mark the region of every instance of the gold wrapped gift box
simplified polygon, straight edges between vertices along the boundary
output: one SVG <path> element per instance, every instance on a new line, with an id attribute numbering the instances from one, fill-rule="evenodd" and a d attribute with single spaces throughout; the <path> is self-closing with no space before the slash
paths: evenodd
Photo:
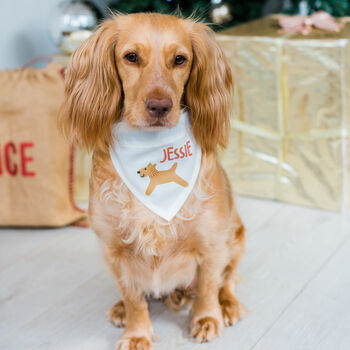
<path id="1" fill-rule="evenodd" d="M 350 199 L 350 146 L 349 142 L 350 116 L 350 23 L 346 23 L 342 31 L 336 34 L 315 29 L 307 36 L 299 34 L 280 34 L 277 17 L 267 17 L 223 31 L 217 37 L 233 69 L 235 84 L 233 113 L 231 119 L 231 139 L 229 147 L 222 155 L 222 162 L 233 184 L 235 192 L 256 197 L 275 199 L 297 204 L 332 210 L 341 210 L 349 207 Z"/>

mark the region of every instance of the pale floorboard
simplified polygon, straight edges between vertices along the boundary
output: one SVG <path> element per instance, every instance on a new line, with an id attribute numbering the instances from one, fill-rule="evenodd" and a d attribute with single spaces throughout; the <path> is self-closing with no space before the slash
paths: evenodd
<path id="1" fill-rule="evenodd" d="M 0 232 L 0 271 L 4 269 L 8 265 L 12 264 L 12 263 L 17 261 L 20 257 L 28 253 L 32 249 L 40 245 L 44 242 L 52 238 L 52 235 L 47 234 L 43 234 L 41 230 L 40 231 L 33 229 L 24 229 L 20 231 L 20 234 L 13 234 L 18 230 L 10 229 L 2 229 Z M 21 244 L 17 244 L 19 239 L 21 240 Z M 13 248 L 16 246 L 16 249 Z"/>
<path id="2" fill-rule="evenodd" d="M 305 288 L 295 298 L 290 305 L 265 336 L 257 345 L 254 349 L 258 350 L 278 348 L 286 350 L 299 349 L 316 349 L 321 350 L 325 349 L 348 350 L 350 346 L 350 275 L 349 271 L 350 263 L 350 240 L 347 240 L 344 245 L 341 245 L 320 270 Z M 292 341 L 285 341 L 290 338 Z"/>
<path id="3" fill-rule="evenodd" d="M 237 289 L 237 294 L 249 311 L 248 315 L 234 327 L 227 329 L 222 337 L 209 344 L 196 345 L 188 335 L 189 316 L 186 310 L 174 315 L 159 302 L 151 302 L 150 307 L 151 319 L 158 338 L 154 349 L 213 349 L 326 350 L 350 349 L 350 215 L 343 215 L 273 202 L 239 197 L 237 201 L 240 212 L 247 227 L 247 250 L 240 267 L 242 280 Z M 0 350 L 34 349 L 39 350 L 93 350 L 113 349 L 123 331 L 114 327 L 105 319 L 105 312 L 118 298 L 114 282 L 103 261 L 98 241 L 90 230 L 71 228 L 56 230 L 0 230 Z"/>
<path id="4" fill-rule="evenodd" d="M 102 269 L 101 257 L 98 250 L 98 245 L 94 236 L 85 230 L 81 229 L 68 229 L 64 230 L 45 230 L 41 233 L 51 237 L 22 255 L 0 272 L 0 339 L 5 336 L 16 334 L 16 330 L 42 313 L 67 294 L 93 276 Z M 24 233 L 13 231 L 13 235 L 17 236 L 17 240 L 13 240 L 10 246 L 6 241 L 0 235 L 1 245 L 6 245 L 8 250 L 16 251 L 17 247 L 24 243 L 27 239 L 28 232 Z M 27 236 L 22 244 L 22 237 Z"/>

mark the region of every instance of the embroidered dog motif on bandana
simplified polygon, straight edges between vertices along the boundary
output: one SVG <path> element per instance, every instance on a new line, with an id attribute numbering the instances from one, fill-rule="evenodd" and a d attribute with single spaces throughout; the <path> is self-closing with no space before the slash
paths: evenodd
<path id="1" fill-rule="evenodd" d="M 156 169 L 156 164 L 149 163 L 145 168 L 140 169 L 137 173 L 142 177 L 149 177 L 150 181 L 148 186 L 145 192 L 146 195 L 150 195 L 154 190 L 157 185 L 166 184 L 164 183 L 174 182 L 184 187 L 188 187 L 188 183 L 175 173 L 178 164 L 175 162 L 169 170 L 164 170 L 160 171 Z"/>

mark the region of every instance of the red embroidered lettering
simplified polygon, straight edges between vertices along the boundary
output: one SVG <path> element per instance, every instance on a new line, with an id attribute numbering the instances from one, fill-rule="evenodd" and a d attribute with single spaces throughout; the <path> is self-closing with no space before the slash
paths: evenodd
<path id="1" fill-rule="evenodd" d="M 171 158 L 171 154 L 173 154 L 173 151 L 171 151 L 175 148 L 171 147 L 169 147 L 167 148 L 168 156 L 168 160 L 170 161 L 175 159 L 173 158 Z"/>
<path id="2" fill-rule="evenodd" d="M 191 156 L 193 155 L 190 151 L 191 146 L 190 141 L 190 140 L 186 142 L 187 149 L 188 151 L 188 155 Z"/>
<path id="3" fill-rule="evenodd" d="M 164 158 L 162 161 L 159 162 L 161 163 L 165 162 L 167 158 L 166 150 L 164 149 L 163 148 Z"/>
<path id="4" fill-rule="evenodd" d="M 183 146 L 174 148 L 175 147 L 166 147 L 168 148 L 162 150 L 163 154 L 163 159 L 159 163 L 163 163 L 168 160 L 169 161 L 175 160 L 180 158 L 181 159 L 185 158 L 186 157 L 191 157 L 193 154 L 190 150 L 192 146 L 190 140 L 188 140 Z"/>
<path id="5" fill-rule="evenodd" d="M 183 146 L 179 149 L 181 156 L 180 157 L 181 159 L 185 157 L 185 154 L 183 150 Z"/>

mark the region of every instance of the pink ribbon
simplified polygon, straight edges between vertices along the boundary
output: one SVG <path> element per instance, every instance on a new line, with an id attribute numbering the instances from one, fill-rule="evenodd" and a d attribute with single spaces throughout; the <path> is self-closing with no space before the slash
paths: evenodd
<path id="1" fill-rule="evenodd" d="M 342 29 L 344 23 L 340 23 L 336 22 L 335 18 L 328 13 L 323 11 L 313 13 L 311 16 L 279 16 L 279 23 L 282 28 L 281 33 L 300 33 L 306 35 L 310 33 L 313 27 L 316 28 L 327 31 L 338 32 Z"/>

